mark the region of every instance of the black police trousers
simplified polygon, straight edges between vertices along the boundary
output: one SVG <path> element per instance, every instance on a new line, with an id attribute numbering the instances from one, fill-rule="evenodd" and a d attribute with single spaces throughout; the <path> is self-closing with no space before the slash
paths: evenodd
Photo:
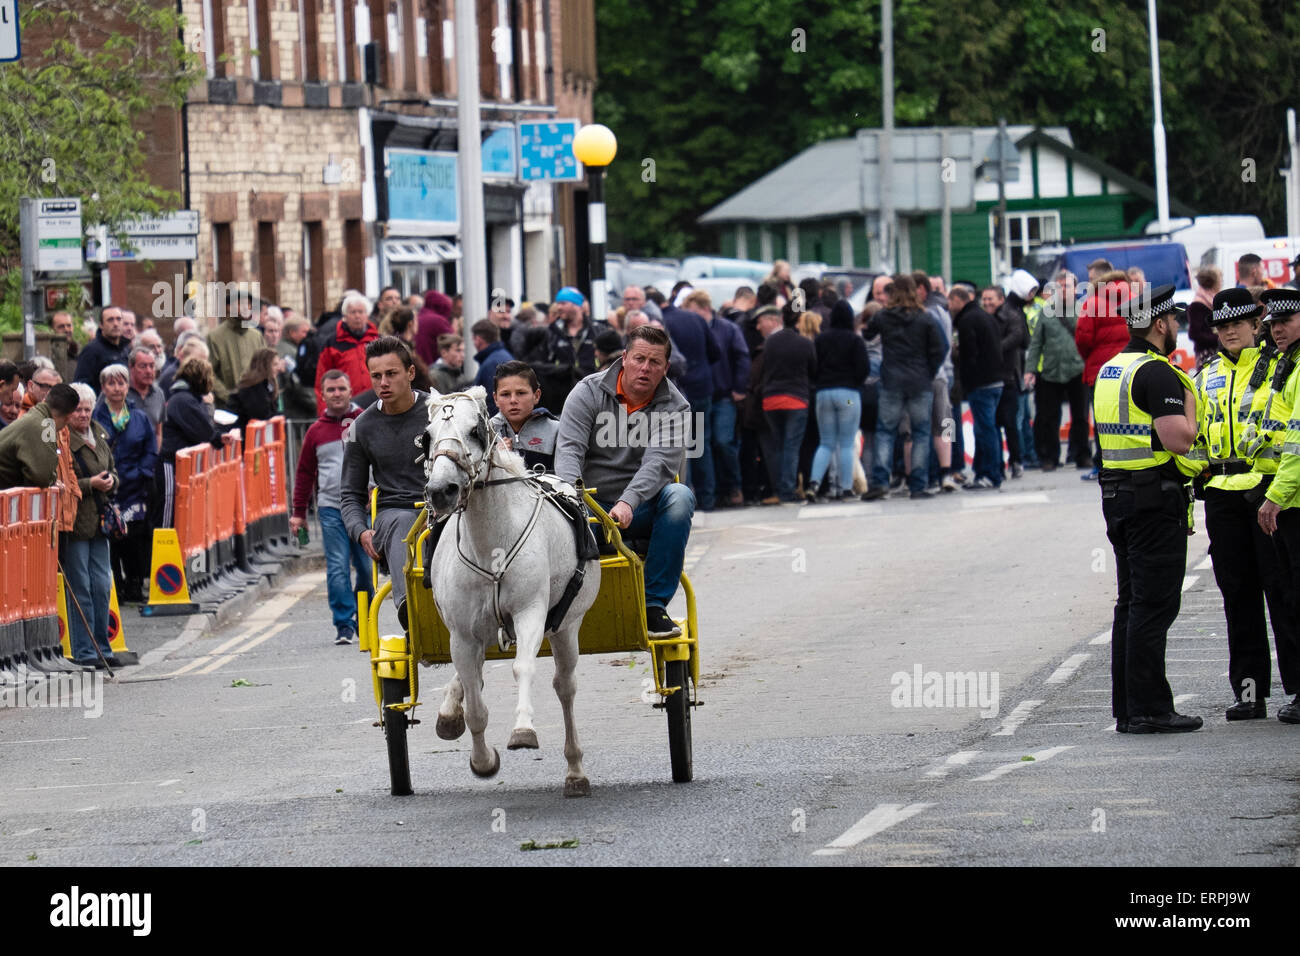
<path id="1" fill-rule="evenodd" d="M 1271 539 L 1277 556 L 1285 600 L 1286 616 L 1290 622 L 1300 622 L 1300 581 L 1297 577 L 1300 573 L 1300 508 L 1289 508 L 1280 511 L 1277 517 L 1277 529 Z M 1279 668 L 1286 693 L 1293 693 L 1292 685 L 1288 681 L 1288 672 L 1282 665 L 1282 648 L 1278 647 Z"/>
<path id="2" fill-rule="evenodd" d="M 1117 720 L 1173 712 L 1173 695 L 1165 675 L 1166 635 L 1180 608 L 1187 549 L 1186 499 L 1171 481 L 1166 483 L 1171 490 L 1162 492 L 1157 506 L 1138 507 L 1138 494 L 1130 487 L 1102 484 L 1103 513 L 1116 560 L 1118 594 L 1112 629 L 1112 711 Z"/>
<path id="3" fill-rule="evenodd" d="M 1247 492 L 1205 488 L 1206 523 L 1215 578 L 1222 595 L 1226 619 L 1229 654 L 1229 682 L 1238 701 L 1251 689 L 1246 699 L 1258 701 L 1270 696 L 1272 670 L 1265 617 L 1265 602 L 1276 642 L 1279 671 L 1286 694 L 1300 693 L 1300 662 L 1297 658 L 1296 624 L 1286 611 L 1287 579 L 1283 576 L 1276 548 L 1257 524 L 1257 506 L 1247 499 Z"/>

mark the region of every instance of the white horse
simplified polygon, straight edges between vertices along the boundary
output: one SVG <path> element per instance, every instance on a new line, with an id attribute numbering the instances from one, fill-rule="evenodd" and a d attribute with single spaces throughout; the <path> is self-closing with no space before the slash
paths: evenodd
<path id="1" fill-rule="evenodd" d="M 577 560 L 573 527 L 530 481 L 521 456 L 505 449 L 490 426 L 483 387 L 474 387 L 465 392 L 430 397 L 428 404 L 430 421 L 424 437 L 426 478 L 425 498 L 429 516 L 451 514 L 427 569 L 434 599 L 450 635 L 450 652 L 456 672 L 439 707 L 436 731 L 443 739 L 458 739 L 468 723 L 472 738 L 471 769 L 477 776 L 492 777 L 500 767 L 499 753 L 483 741 L 489 715 L 482 695 L 482 669 L 488 644 L 498 640 L 499 629 L 513 635 L 517 646 L 513 670 L 518 686 L 517 716 L 507 749 L 537 748 L 531 692 L 537 656 L 546 632 L 556 665 L 553 685 L 562 706 L 565 729 L 566 796 L 589 795 L 573 714 L 579 626 L 599 589 L 599 561 L 586 561 L 582 586 L 556 629 L 545 632 L 547 618 L 575 574 Z"/>

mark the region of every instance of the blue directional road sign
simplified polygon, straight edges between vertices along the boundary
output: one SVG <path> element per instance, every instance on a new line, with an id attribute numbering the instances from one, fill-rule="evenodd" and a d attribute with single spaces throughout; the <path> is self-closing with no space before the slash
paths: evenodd
<path id="1" fill-rule="evenodd" d="M 581 124 L 577 119 L 519 123 L 520 172 L 522 181 L 579 181 L 582 177 L 582 169 L 573 152 L 573 140 Z"/>

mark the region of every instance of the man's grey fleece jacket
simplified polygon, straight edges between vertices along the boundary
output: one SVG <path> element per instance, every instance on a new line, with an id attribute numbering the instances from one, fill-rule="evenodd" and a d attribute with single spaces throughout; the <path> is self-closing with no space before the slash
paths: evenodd
<path id="1" fill-rule="evenodd" d="M 690 437 L 691 415 L 689 402 L 665 376 L 648 405 L 630 414 L 617 398 L 616 383 L 622 364 L 621 356 L 606 369 L 584 377 L 566 398 L 561 417 L 555 457 L 555 472 L 564 480 L 574 482 L 580 479 L 586 487 L 596 489 L 595 497 L 602 502 L 624 501 L 633 510 L 654 497 L 684 471 L 686 445 Z"/>

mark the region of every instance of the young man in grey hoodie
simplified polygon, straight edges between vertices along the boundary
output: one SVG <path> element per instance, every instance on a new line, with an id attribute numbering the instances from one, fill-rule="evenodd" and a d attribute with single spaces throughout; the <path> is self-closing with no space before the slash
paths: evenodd
<path id="1" fill-rule="evenodd" d="M 692 428 L 690 404 L 666 378 L 671 346 L 666 331 L 645 324 L 629 333 L 625 352 L 606 369 L 583 378 L 567 396 L 562 414 L 555 458 L 555 471 L 564 481 L 582 481 L 629 538 L 650 538 L 645 567 L 645 596 L 648 633 L 653 637 L 677 636 L 682 632 L 665 611 L 678 587 L 695 504 L 693 491 L 675 479 L 683 472 L 688 439 L 701 432 Z"/>

